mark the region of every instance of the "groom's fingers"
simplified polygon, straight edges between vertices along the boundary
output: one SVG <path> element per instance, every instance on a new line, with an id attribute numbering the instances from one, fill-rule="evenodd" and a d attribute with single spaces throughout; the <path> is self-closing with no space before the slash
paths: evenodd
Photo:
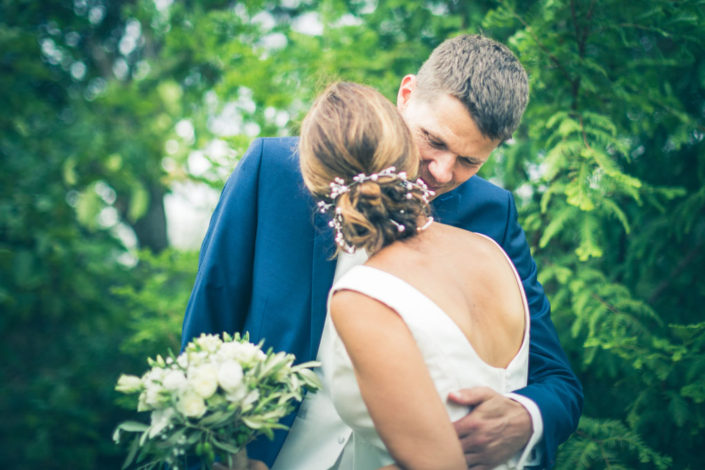
<path id="1" fill-rule="evenodd" d="M 492 400 L 500 396 L 497 392 L 487 387 L 476 387 L 471 389 L 463 389 L 449 394 L 448 399 L 456 404 L 468 407 L 468 414 L 462 418 L 454 422 L 453 424 L 466 452 L 472 451 L 483 450 L 487 444 L 483 438 L 483 426 L 488 418 L 488 414 L 497 414 L 496 408 L 493 413 Z M 464 439 L 470 435 L 471 439 Z M 466 446 L 473 446 L 467 449 Z M 474 410 L 478 410 L 477 412 L 473 413 Z"/>
<path id="2" fill-rule="evenodd" d="M 463 389 L 453 392 L 448 395 L 448 398 L 453 402 L 460 405 L 471 406 L 476 406 L 487 400 L 491 399 L 493 396 L 500 395 L 496 391 L 488 387 L 473 387 L 475 388 Z"/>
<path id="3" fill-rule="evenodd" d="M 518 403 L 485 386 L 469 389 L 464 389 L 449 395 L 451 401 L 471 408 L 469 414 L 453 423 L 461 443 L 469 468 L 480 470 L 487 468 L 493 468 L 499 464 L 504 462 L 522 448 L 527 442 L 531 432 L 531 422 L 527 411 Z"/>

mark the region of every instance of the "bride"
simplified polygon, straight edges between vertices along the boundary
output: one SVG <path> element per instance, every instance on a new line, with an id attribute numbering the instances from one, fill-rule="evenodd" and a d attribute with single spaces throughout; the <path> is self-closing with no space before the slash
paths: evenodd
<path id="1" fill-rule="evenodd" d="M 433 221 L 428 202 L 433 195 L 416 175 L 420 160 L 409 131 L 396 108 L 377 91 L 363 85 L 342 82 L 329 86 L 317 100 L 301 126 L 300 159 L 305 185 L 319 201 L 319 210 L 330 214 L 339 254 L 365 250 L 370 259 L 350 269 L 335 282 L 329 297 L 329 321 L 323 333 L 330 337 L 331 352 L 323 361 L 324 382 L 341 417 L 354 431 L 337 468 L 344 469 L 408 468 L 417 469 L 467 469 L 463 452 L 452 422 L 467 413 L 467 409 L 445 401 L 449 394 L 463 388 L 486 386 L 503 393 L 526 386 L 528 370 L 529 311 L 519 276 L 505 253 L 491 238 Z M 515 457 L 500 468 L 512 468 L 516 463 Z"/>

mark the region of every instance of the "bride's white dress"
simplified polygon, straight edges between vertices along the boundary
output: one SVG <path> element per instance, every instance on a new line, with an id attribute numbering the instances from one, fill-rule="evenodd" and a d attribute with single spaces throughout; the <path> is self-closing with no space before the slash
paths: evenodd
<path id="1" fill-rule="evenodd" d="M 360 292 L 383 303 L 398 313 L 406 323 L 421 351 L 441 400 L 445 403 L 450 419 L 454 421 L 467 414 L 467 408 L 448 402 L 446 398 L 451 391 L 477 386 L 487 386 L 501 393 L 511 392 L 526 385 L 528 375 L 529 311 L 525 295 L 522 289 L 526 326 L 521 348 L 506 368 L 493 367 L 481 359 L 458 326 L 430 299 L 405 281 L 387 272 L 365 265 L 352 267 L 334 285 L 330 293 L 343 289 Z M 352 457 L 341 460 L 338 468 L 342 470 L 364 470 L 375 469 L 393 462 L 374 426 L 360 393 L 351 362 L 344 346 L 330 323 L 324 330 L 331 344 L 331 351 L 322 367 L 326 384 L 329 388 L 335 408 L 345 423 L 352 428 L 353 434 L 344 453 Z M 497 469 L 515 468 L 518 455 Z M 520 279 L 515 270 L 518 283 L 521 289 Z"/>

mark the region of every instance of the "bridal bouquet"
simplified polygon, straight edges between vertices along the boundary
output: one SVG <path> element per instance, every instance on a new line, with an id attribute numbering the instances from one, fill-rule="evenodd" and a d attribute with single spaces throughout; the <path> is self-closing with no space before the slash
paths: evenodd
<path id="1" fill-rule="evenodd" d="M 166 360 L 160 356 L 148 360 L 150 368 L 142 377 L 121 375 L 115 390 L 128 394 L 138 394 L 137 412 L 150 412 L 150 424 L 133 421 L 122 422 L 116 429 L 113 438 L 117 444 L 124 433 L 135 433 L 123 468 L 127 468 L 132 462 L 144 462 L 139 468 L 150 469 L 165 463 L 173 469 L 185 469 L 186 454 L 200 457 L 203 468 L 211 468 L 216 458 L 229 465 L 244 446 L 262 434 L 272 439 L 274 429 L 287 429 L 279 420 L 294 410 L 295 403 L 302 400 L 304 390 L 314 391 L 321 387 L 318 378 L 311 368 L 318 364 L 311 362 L 293 366 L 294 355 L 283 353 L 263 352 L 260 345 L 249 343 L 247 334 L 242 338 L 237 333 L 233 336 L 226 334 L 222 337 L 204 334 L 190 343 L 178 357 L 171 354 Z"/>

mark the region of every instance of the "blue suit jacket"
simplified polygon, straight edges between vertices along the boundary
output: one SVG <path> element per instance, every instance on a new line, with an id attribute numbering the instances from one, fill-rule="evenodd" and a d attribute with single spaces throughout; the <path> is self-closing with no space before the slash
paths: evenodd
<path id="1" fill-rule="evenodd" d="M 299 168 L 296 138 L 265 138 L 254 141 L 226 184 L 202 245 L 197 276 L 184 319 L 182 345 L 204 332 L 213 333 L 248 331 L 253 342 L 265 339 L 265 348 L 294 353 L 298 362 L 315 360 L 326 313 L 326 298 L 332 283 L 336 262 L 331 257 L 335 250 L 332 233 L 325 218 L 314 210 L 314 201 L 304 186 Z M 529 385 L 517 392 L 530 398 L 539 406 L 544 424 L 543 448 L 546 465 L 552 466 L 557 446 L 575 430 L 582 407 L 582 389 L 563 352 L 550 316 L 550 305 L 536 277 L 536 268 L 523 232 L 518 225 L 514 200 L 509 192 L 476 176 L 451 192 L 440 196 L 433 201 L 434 216 L 440 221 L 490 236 L 500 244 L 512 259 L 523 281 L 531 311 Z M 283 443 L 287 432 L 278 432 L 274 440 L 260 439 L 248 447 L 249 456 L 265 461 L 270 467 Z M 291 424 L 294 417 L 292 413 L 284 423 Z"/>

